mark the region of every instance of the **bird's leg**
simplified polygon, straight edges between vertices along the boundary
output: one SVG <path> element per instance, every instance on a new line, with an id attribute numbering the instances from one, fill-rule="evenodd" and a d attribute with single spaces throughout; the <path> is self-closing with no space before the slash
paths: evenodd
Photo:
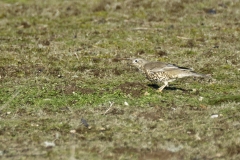
<path id="1" fill-rule="evenodd" d="M 163 85 L 159 88 L 158 88 L 157 92 L 162 92 L 163 89 L 167 86 L 168 86 L 168 82 L 166 80 L 164 83 L 164 85 Z"/>

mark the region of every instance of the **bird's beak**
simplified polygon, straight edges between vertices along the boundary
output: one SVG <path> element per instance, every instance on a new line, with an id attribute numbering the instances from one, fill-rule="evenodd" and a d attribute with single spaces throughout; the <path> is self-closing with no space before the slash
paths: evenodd
<path id="1" fill-rule="evenodd" d="M 131 66 L 133 66 L 132 60 L 133 62 L 134 58 L 128 58 L 125 60 L 128 60 L 127 64 Z"/>

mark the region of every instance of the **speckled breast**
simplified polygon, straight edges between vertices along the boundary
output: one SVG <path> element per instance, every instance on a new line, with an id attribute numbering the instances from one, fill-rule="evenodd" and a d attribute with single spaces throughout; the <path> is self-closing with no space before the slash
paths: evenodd
<path id="1" fill-rule="evenodd" d="M 152 72 L 147 70 L 146 72 L 145 72 L 148 79 L 153 82 L 157 83 L 158 82 L 166 81 L 170 78 L 169 77 L 165 72 Z"/>

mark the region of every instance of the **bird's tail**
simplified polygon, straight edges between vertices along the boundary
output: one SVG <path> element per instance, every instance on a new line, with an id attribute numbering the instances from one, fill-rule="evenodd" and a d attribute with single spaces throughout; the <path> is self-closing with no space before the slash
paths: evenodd
<path id="1" fill-rule="evenodd" d="M 206 75 L 197 73 L 193 72 L 190 72 L 190 76 L 197 77 L 206 77 L 204 76 Z"/>
<path id="2" fill-rule="evenodd" d="M 201 74 L 191 71 L 190 71 L 188 75 L 189 76 L 196 77 L 209 78 L 212 76 L 209 74 Z"/>
<path id="3" fill-rule="evenodd" d="M 211 77 L 211 75 L 200 74 L 195 72 L 191 70 L 182 70 L 182 71 L 179 75 L 178 73 L 178 78 L 189 77 L 200 77 L 204 78 Z"/>

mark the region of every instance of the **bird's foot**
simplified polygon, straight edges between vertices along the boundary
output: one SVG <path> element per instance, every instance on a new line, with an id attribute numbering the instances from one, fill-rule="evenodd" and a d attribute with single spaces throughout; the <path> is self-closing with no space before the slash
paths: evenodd
<path id="1" fill-rule="evenodd" d="M 168 84 L 166 82 L 164 85 L 157 89 L 157 92 L 161 93 L 166 86 L 168 86 Z"/>
<path id="2" fill-rule="evenodd" d="M 164 89 L 160 88 L 156 90 L 156 92 L 161 93 L 162 93 L 162 90 Z"/>

